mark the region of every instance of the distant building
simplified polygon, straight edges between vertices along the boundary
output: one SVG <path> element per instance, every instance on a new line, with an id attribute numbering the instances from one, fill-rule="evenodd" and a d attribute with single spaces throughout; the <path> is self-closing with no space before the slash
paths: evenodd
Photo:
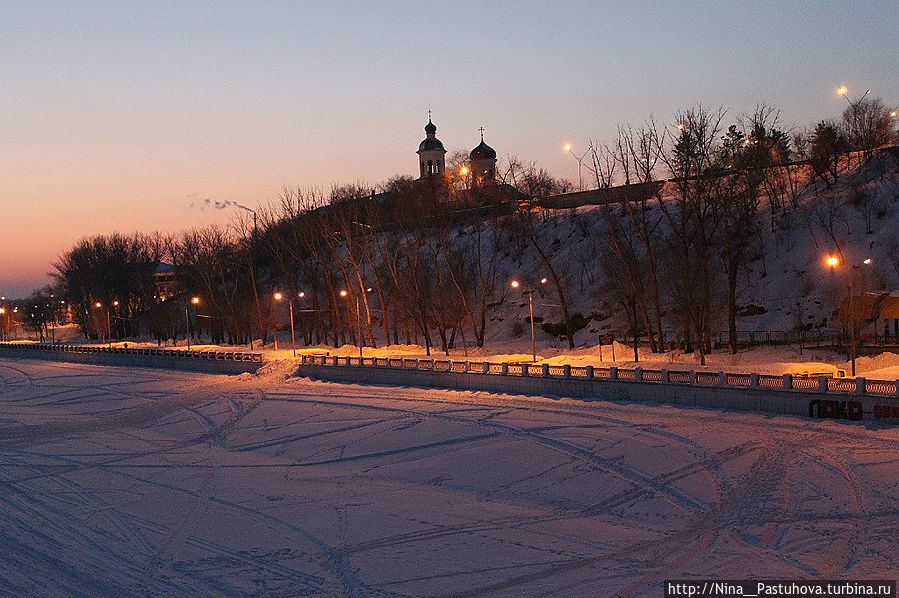
<path id="1" fill-rule="evenodd" d="M 844 299 L 838 309 L 838 317 L 843 322 L 849 322 L 853 313 L 858 326 L 861 331 L 881 335 L 892 338 L 899 338 L 899 290 L 891 293 L 875 293 L 871 292 Z"/>
<path id="2" fill-rule="evenodd" d="M 175 277 L 175 270 L 174 265 L 159 261 L 153 275 L 154 281 L 154 294 L 156 299 L 160 301 L 170 300 L 176 296 L 177 287 Z"/>
<path id="3" fill-rule="evenodd" d="M 497 156 L 496 151 L 484 142 L 484 129 L 480 127 L 481 139 L 480 144 L 470 152 L 469 157 L 472 187 L 479 188 L 496 183 L 496 172 Z"/>
<path id="4" fill-rule="evenodd" d="M 446 151 L 441 141 L 436 138 L 437 127 L 433 124 L 429 114 L 429 120 L 424 129 L 427 137 L 420 143 L 417 153 L 419 157 L 420 175 L 420 179 L 444 174 L 445 168 L 445 157 Z"/>
<path id="5" fill-rule="evenodd" d="M 424 128 L 427 137 L 422 140 L 416 153 L 419 158 L 419 181 L 444 174 L 446 168 L 445 159 L 446 151 L 442 142 L 436 137 L 437 127 L 432 121 L 429 110 L 429 119 Z M 479 128 L 481 136 L 480 142 L 469 154 L 468 174 L 472 188 L 479 188 L 496 183 L 496 175 L 497 155 L 495 150 L 484 142 L 484 127 Z"/>
<path id="6" fill-rule="evenodd" d="M 895 291 L 885 298 L 878 310 L 878 318 L 882 326 L 881 330 L 883 331 L 884 336 L 899 338 L 899 291 Z"/>
<path id="7" fill-rule="evenodd" d="M 420 177 L 386 191 L 376 192 L 316 208 L 315 212 L 325 217 L 331 214 L 349 213 L 355 223 L 385 227 L 394 226 L 414 212 L 423 222 L 432 217 L 440 217 L 450 214 L 474 214 L 502 210 L 508 211 L 519 202 L 531 199 L 514 187 L 497 180 L 497 152 L 484 141 L 484 129 L 480 127 L 481 141 L 468 155 L 468 160 L 458 172 L 447 172 L 445 145 L 437 137 L 437 128 L 428 112 L 428 121 L 424 127 L 425 137 L 419 144 L 417 152 Z M 160 281 L 164 280 L 164 273 L 159 273 Z M 462 189 L 457 183 L 463 181 Z"/>

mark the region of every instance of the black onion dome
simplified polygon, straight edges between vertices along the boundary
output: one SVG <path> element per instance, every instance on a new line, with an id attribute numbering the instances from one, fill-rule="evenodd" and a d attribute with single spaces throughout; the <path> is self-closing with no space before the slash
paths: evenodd
<path id="1" fill-rule="evenodd" d="M 427 124 L 424 128 L 425 132 L 429 135 L 433 135 L 436 133 L 437 129 L 436 124 L 435 126 L 429 118 L 429 122 Z"/>
<path id="2" fill-rule="evenodd" d="M 495 160 L 497 156 L 496 151 L 488 145 L 482 140 L 480 144 L 470 152 L 469 156 L 470 160 Z"/>
<path id="3" fill-rule="evenodd" d="M 421 142 L 418 150 L 419 152 L 424 151 L 437 150 L 446 151 L 441 141 L 435 137 L 428 137 Z"/>

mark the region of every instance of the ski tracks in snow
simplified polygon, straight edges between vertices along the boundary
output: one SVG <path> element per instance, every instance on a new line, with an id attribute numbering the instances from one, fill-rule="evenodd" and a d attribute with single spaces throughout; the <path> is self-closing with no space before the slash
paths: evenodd
<path id="1" fill-rule="evenodd" d="M 540 399 L 477 393 L 369 387 L 298 380 L 282 381 L 7 360 L 0 363 L 0 548 L 11 557 L 0 563 L 0 585 L 21 593 L 56 595 L 329 595 L 340 596 L 591 595 L 656 596 L 662 579 L 692 576 L 872 577 L 899 558 L 899 549 L 872 522 L 896 522 L 899 512 L 891 499 L 899 485 L 894 456 L 899 444 L 895 431 L 784 418 L 661 406 Z"/>

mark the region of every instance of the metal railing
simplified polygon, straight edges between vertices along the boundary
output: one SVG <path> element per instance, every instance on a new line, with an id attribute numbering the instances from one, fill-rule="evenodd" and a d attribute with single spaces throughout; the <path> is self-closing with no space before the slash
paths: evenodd
<path id="1" fill-rule="evenodd" d="M 610 381 L 644 384 L 663 384 L 730 387 L 734 388 L 838 394 L 849 394 L 899 398 L 899 380 L 868 380 L 864 378 L 832 378 L 825 376 L 810 377 L 786 375 L 769 375 L 739 372 L 735 373 L 688 370 L 678 370 L 557 365 L 533 363 L 507 363 L 401 358 L 353 358 L 305 355 L 301 359 L 301 365 L 345 366 L 370 368 L 409 369 L 446 373 L 533 377 Z"/>
<path id="2" fill-rule="evenodd" d="M 255 362 L 260 364 L 263 360 L 262 353 L 256 352 L 228 351 L 213 351 L 209 350 L 197 351 L 174 349 L 150 348 L 113 348 L 97 346 L 42 343 L 0 343 L 0 347 L 38 351 L 53 351 L 69 353 L 90 354 L 109 354 L 139 356 L 170 357 L 189 359 L 212 360 L 240 362 Z"/>

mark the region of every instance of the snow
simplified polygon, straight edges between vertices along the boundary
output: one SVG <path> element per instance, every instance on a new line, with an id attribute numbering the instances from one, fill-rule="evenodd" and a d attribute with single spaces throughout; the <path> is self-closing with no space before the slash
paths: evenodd
<path id="1" fill-rule="evenodd" d="M 885 578 L 899 560 L 897 428 L 627 403 L 592 403 L 479 393 L 356 386 L 289 378 L 290 362 L 271 362 L 260 375 L 235 377 L 0 359 L 0 549 L 0 587 L 14 595 L 238 595 L 413 596 L 474 595 L 659 596 L 662 579 L 694 576 L 724 578 Z"/>

